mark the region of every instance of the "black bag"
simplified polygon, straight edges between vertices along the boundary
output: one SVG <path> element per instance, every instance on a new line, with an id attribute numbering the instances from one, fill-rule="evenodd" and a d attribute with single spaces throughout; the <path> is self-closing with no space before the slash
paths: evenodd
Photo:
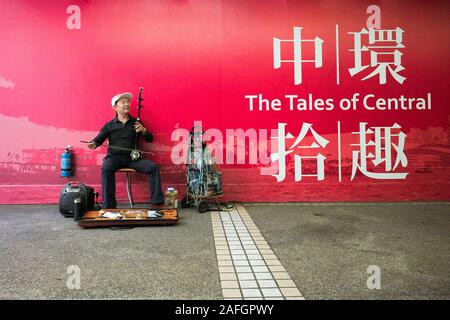
<path id="1" fill-rule="evenodd" d="M 62 215 L 66 217 L 74 217 L 74 200 L 80 197 L 79 212 L 82 214 L 87 211 L 93 209 L 96 202 L 96 197 L 98 197 L 98 193 L 95 192 L 93 188 L 85 185 L 81 182 L 72 181 L 66 184 L 61 191 L 60 195 L 59 204 L 59 210 Z"/>

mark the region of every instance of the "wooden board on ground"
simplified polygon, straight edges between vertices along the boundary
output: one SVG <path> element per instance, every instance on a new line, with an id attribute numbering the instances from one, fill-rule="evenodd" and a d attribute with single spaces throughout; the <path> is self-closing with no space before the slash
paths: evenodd
<path id="1" fill-rule="evenodd" d="M 178 221 L 178 213 L 177 209 L 161 209 L 156 211 L 163 213 L 163 217 L 153 218 L 147 217 L 147 211 L 152 209 L 136 208 L 122 208 L 120 209 L 106 209 L 98 211 L 87 211 L 84 215 L 82 219 L 78 222 L 78 226 L 85 228 L 114 227 L 146 226 L 155 225 L 175 225 Z M 112 213 L 118 213 L 121 215 L 120 219 L 101 217 L 106 211 Z"/>

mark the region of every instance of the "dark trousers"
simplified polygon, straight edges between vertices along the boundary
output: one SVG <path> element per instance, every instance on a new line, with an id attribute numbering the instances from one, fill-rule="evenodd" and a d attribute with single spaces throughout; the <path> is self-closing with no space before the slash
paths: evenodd
<path id="1" fill-rule="evenodd" d="M 151 193 L 150 196 L 152 204 L 159 204 L 164 202 L 164 198 L 161 186 L 161 181 L 159 165 L 149 160 L 140 159 L 134 162 L 128 159 L 120 158 L 108 155 L 104 160 L 102 167 L 102 182 L 103 204 L 103 208 L 116 208 L 117 204 L 115 195 L 116 191 L 115 178 L 115 172 L 122 168 L 130 168 L 134 169 L 138 172 L 144 173 L 149 175 L 149 184 Z"/>

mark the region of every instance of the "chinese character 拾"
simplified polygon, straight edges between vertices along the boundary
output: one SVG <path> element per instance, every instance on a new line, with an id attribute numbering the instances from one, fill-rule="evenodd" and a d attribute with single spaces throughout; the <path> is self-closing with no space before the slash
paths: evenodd
<path id="1" fill-rule="evenodd" d="M 277 137 L 271 137 L 277 140 L 278 152 L 270 154 L 272 162 L 278 161 L 278 174 L 271 174 L 280 182 L 284 180 L 286 176 L 286 158 L 290 153 L 294 152 L 294 148 L 310 149 L 321 148 L 325 148 L 329 141 L 318 134 L 316 132 L 309 123 L 304 123 L 297 138 L 288 150 L 286 146 L 286 139 L 290 139 L 294 138 L 292 134 L 285 132 L 286 123 L 279 123 Z M 306 156 L 294 155 L 294 159 L 295 181 L 301 181 L 303 176 L 316 176 L 318 181 L 324 180 L 324 167 L 325 157 L 320 152 L 315 156 Z M 302 174 L 302 159 L 315 159 L 317 166 L 317 174 Z M 309 145 L 301 145 L 305 137 L 310 130 L 310 132 L 315 140 Z"/>

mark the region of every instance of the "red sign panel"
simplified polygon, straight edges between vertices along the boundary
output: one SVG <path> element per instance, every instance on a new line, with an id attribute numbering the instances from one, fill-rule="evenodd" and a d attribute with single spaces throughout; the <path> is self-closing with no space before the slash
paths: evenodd
<path id="1" fill-rule="evenodd" d="M 143 87 L 144 106 L 141 112 L 142 123 L 156 136 L 152 144 L 141 144 L 140 149 L 151 152 L 145 156 L 161 165 L 163 187 L 176 187 L 181 195 L 184 189 L 189 132 L 193 126 L 202 129 L 208 152 L 219 166 L 226 200 L 249 201 L 375 201 L 450 200 L 449 89 L 449 1 L 390 1 L 377 5 L 364 1 L 173 1 L 78 1 L 76 5 L 68 1 L 10 1 L 1 3 L 0 39 L 3 45 L 0 61 L 0 129 L 2 145 L 0 152 L 0 203 L 56 203 L 62 185 L 71 180 L 80 180 L 100 190 L 100 169 L 106 149 L 88 150 L 81 140 L 92 140 L 104 123 L 115 117 L 109 101 L 119 92 L 133 92 L 132 114 L 136 114 L 137 92 Z M 74 177 L 61 178 L 61 156 L 68 143 L 73 147 Z M 149 192 L 145 176 L 138 175 L 133 187 L 136 201 L 148 201 Z M 125 200 L 125 188 L 118 186 L 118 194 Z M 123 184 L 125 178 L 117 174 L 117 182 Z"/>

